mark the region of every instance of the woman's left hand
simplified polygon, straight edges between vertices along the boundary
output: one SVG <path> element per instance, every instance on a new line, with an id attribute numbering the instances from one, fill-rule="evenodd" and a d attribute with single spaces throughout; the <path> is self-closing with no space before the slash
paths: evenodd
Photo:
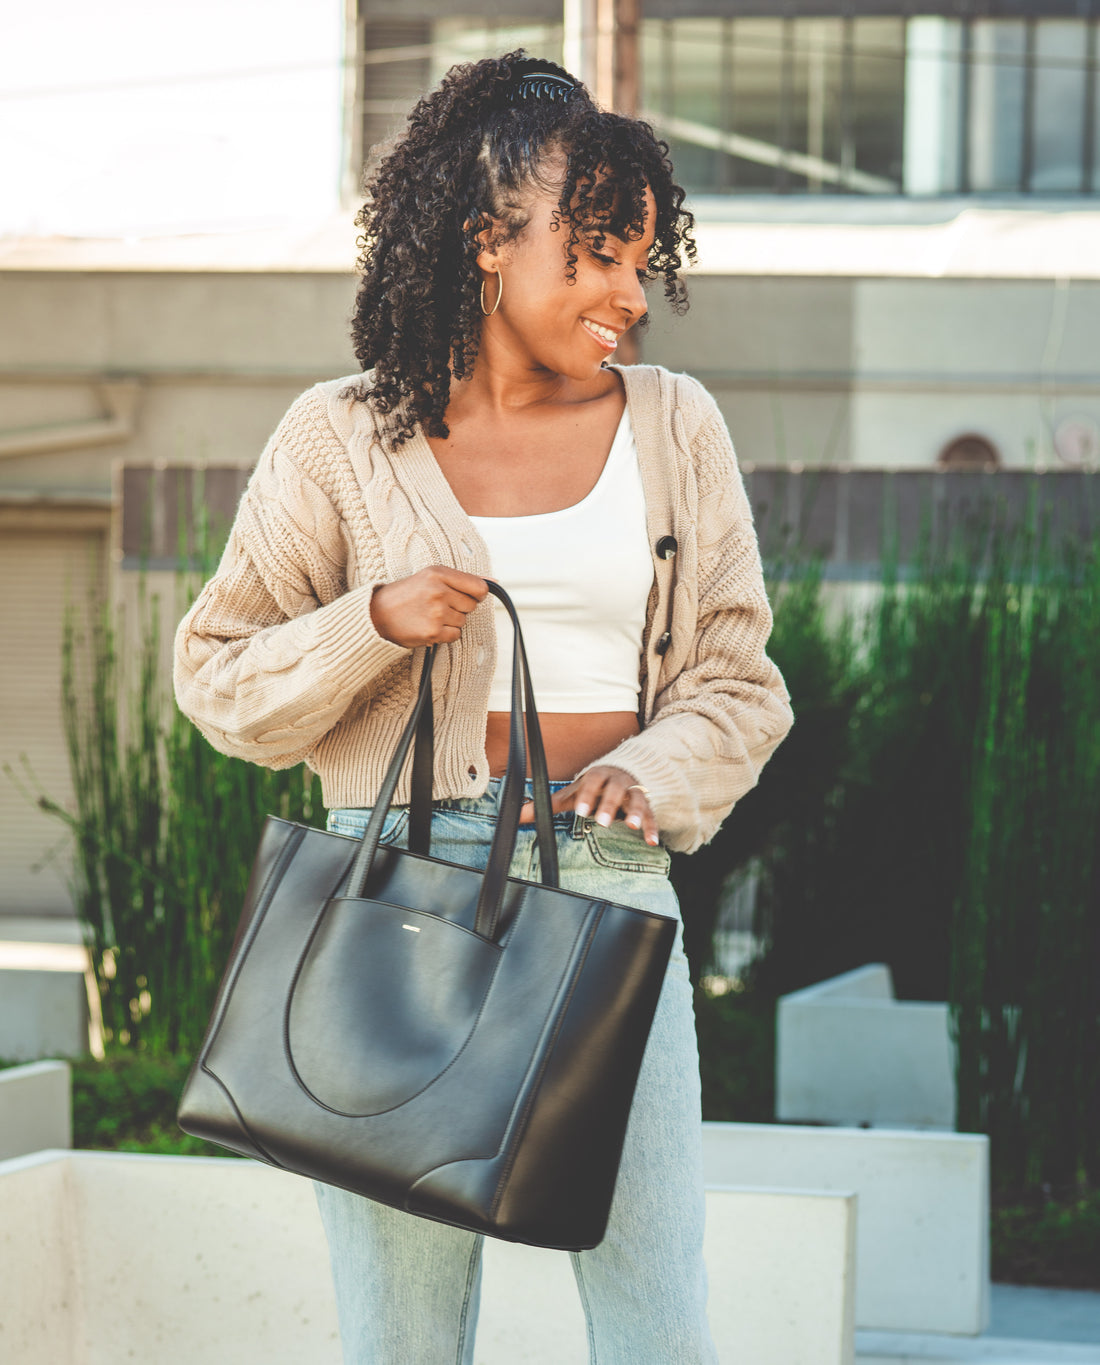
<path id="1" fill-rule="evenodd" d="M 660 841 L 656 821 L 644 790 L 632 775 L 619 768 L 610 766 L 596 766 L 586 771 L 572 783 L 552 794 L 552 810 L 556 813 L 571 809 L 583 817 L 591 817 L 605 827 L 621 814 L 628 826 L 642 831 L 647 843 L 654 846 Z M 520 811 L 520 823 L 532 823 L 534 819 L 533 802 L 526 802 Z"/>

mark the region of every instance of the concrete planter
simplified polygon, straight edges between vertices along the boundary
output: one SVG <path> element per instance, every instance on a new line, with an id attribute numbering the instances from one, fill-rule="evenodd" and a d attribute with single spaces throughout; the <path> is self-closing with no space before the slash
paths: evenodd
<path id="1" fill-rule="evenodd" d="M 735 1179 L 744 1186 L 797 1187 L 855 1191 L 858 1198 L 855 1309 L 857 1328 L 975 1335 L 988 1327 L 990 1306 L 989 1193 L 989 1141 L 985 1135 L 783 1125 L 707 1123 L 703 1125 L 704 1163 L 708 1184 Z"/>
<path id="2" fill-rule="evenodd" d="M 782 1121 L 954 1130 L 956 1117 L 953 1055 L 948 1028 L 948 1006 L 940 1002 L 896 1001 L 889 967 L 872 963 L 785 996 L 778 1001 L 776 1051 L 776 1117 Z"/>
<path id="3" fill-rule="evenodd" d="M 109 1365 L 132 1358 L 162 1365 L 338 1365 L 340 1357 L 326 1246 L 310 1182 L 248 1161 L 53 1151 L 0 1163 L 0 1358 L 26 1365 Z M 711 1287 L 711 1319 L 722 1360 L 767 1365 L 852 1365 L 855 1199 L 850 1192 L 724 1189 L 708 1191 L 707 1253 Z M 485 1281 L 475 1365 L 562 1365 L 587 1359 L 583 1320 L 567 1255 L 487 1241 Z"/>
<path id="4" fill-rule="evenodd" d="M 95 977 L 76 920 L 4 917 L 0 918 L 0 1056 L 9 1061 L 30 1061 L 61 1056 L 103 1055 L 102 1019 Z"/>
<path id="5" fill-rule="evenodd" d="M 49 1148 L 70 1148 L 72 1143 L 71 1071 L 68 1064 L 60 1061 L 45 1061 L 0 1070 L 0 1161 Z"/>

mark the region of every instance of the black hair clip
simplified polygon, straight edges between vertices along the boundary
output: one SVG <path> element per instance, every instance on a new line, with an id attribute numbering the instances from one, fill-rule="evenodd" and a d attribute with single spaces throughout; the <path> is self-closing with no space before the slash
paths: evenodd
<path id="1" fill-rule="evenodd" d="M 554 73 L 538 71 L 533 71 L 522 76 L 510 93 L 509 97 L 513 103 L 518 99 L 541 98 L 566 101 L 576 88 L 573 82 Z"/>

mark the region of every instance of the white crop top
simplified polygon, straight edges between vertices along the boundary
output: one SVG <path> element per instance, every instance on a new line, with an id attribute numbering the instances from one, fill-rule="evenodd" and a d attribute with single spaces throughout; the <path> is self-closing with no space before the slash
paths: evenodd
<path id="1" fill-rule="evenodd" d="M 537 706 L 542 712 L 578 712 L 637 711 L 642 637 L 653 571 L 647 531 L 645 501 L 629 412 L 625 410 L 596 486 L 579 502 L 562 510 L 517 517 L 470 517 L 488 547 L 492 574 L 513 598 L 524 634 Z M 501 604 L 493 598 L 498 647 L 488 709 L 508 712 L 511 708 L 512 626 Z"/>

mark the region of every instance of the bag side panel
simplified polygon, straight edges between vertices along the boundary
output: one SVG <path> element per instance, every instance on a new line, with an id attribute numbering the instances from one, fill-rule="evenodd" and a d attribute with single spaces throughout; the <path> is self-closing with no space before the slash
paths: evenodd
<path id="1" fill-rule="evenodd" d="M 527 1240 L 534 1227 L 553 1244 L 565 1246 L 582 1234 L 585 1247 L 598 1245 L 605 1233 L 635 1088 L 675 936 L 676 922 L 608 904 L 593 939 L 529 1111 L 524 1130 L 513 1138 L 514 1160 L 502 1183 L 496 1210 L 496 1222 L 518 1240 Z"/>

